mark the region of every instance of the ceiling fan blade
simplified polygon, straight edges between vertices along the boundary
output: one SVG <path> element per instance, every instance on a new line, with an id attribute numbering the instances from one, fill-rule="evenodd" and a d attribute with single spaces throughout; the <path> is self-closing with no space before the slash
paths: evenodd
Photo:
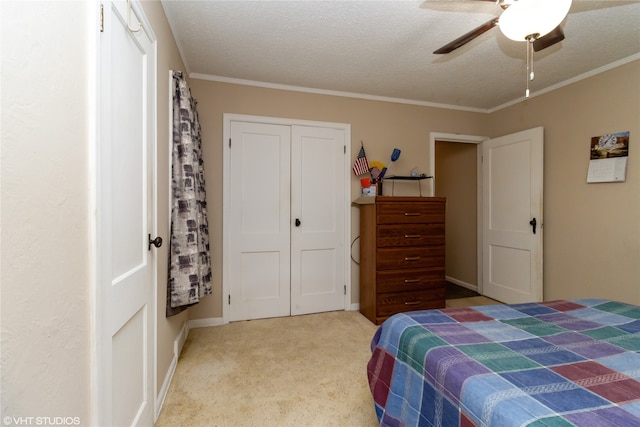
<path id="1" fill-rule="evenodd" d="M 542 37 L 534 40 L 533 44 L 533 48 L 535 52 L 537 52 L 553 45 L 565 39 L 565 35 L 560 25 L 549 33 Z"/>
<path id="2" fill-rule="evenodd" d="M 443 1 L 441 0 L 432 0 L 434 1 L 429 0 L 425 0 L 418 6 L 422 9 L 426 9 L 429 8 L 434 4 L 439 3 L 443 3 Z M 482 1 L 496 3 L 496 0 L 479 0 L 477 1 Z M 445 4 L 447 0 L 445 0 Z"/>
<path id="3" fill-rule="evenodd" d="M 498 22 L 498 18 L 497 17 L 489 21 L 474 29 L 460 37 L 440 48 L 433 52 L 435 54 L 444 54 L 449 53 L 476 38 L 482 34 L 496 26 Z"/>

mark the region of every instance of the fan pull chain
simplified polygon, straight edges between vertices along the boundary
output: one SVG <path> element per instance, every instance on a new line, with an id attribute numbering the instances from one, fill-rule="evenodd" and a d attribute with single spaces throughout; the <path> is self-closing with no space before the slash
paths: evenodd
<path id="1" fill-rule="evenodd" d="M 535 35 L 531 35 L 526 38 L 527 49 L 526 68 L 527 66 L 526 87 L 525 98 L 530 98 L 529 82 L 534 80 L 535 75 L 533 68 L 533 44 L 535 39 Z"/>

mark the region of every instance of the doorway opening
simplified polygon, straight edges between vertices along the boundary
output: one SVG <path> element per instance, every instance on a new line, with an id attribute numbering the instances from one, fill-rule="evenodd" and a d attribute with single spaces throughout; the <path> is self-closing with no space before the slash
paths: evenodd
<path id="1" fill-rule="evenodd" d="M 482 295 L 482 163 L 482 142 L 489 138 L 482 136 L 460 135 L 456 134 L 432 133 L 430 137 L 430 169 L 434 178 L 431 182 L 431 196 L 447 197 L 446 230 L 446 282 L 477 292 Z"/>

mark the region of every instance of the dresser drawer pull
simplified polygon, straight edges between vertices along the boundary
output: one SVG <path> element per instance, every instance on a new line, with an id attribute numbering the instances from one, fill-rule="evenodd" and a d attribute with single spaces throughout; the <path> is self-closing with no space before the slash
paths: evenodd
<path id="1" fill-rule="evenodd" d="M 405 302 L 404 304 L 408 306 L 413 306 L 422 304 L 421 303 L 421 301 L 413 301 L 409 302 Z"/>
<path id="2" fill-rule="evenodd" d="M 403 237 L 408 238 L 421 238 L 421 235 L 417 234 L 413 234 L 415 235 L 406 235 Z"/>
<path id="3" fill-rule="evenodd" d="M 420 213 L 412 212 L 405 212 L 404 215 L 407 216 L 420 216 Z"/>
<path id="4" fill-rule="evenodd" d="M 419 279 L 405 279 L 404 282 L 406 284 L 418 283 L 422 281 Z"/>
<path id="5" fill-rule="evenodd" d="M 413 257 L 405 257 L 404 260 L 407 261 L 417 261 L 421 259 L 421 257 L 420 256 L 417 256 Z"/>

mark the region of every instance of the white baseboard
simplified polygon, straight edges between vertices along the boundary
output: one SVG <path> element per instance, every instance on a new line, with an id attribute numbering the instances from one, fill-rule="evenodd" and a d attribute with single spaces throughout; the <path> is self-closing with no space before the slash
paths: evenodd
<path id="1" fill-rule="evenodd" d="M 155 421 L 158 419 L 172 379 L 176 369 L 179 357 L 188 336 L 189 331 L 187 322 L 186 321 L 174 340 L 173 347 L 173 357 L 164 379 L 163 384 L 156 398 Z"/>
<path id="2" fill-rule="evenodd" d="M 478 292 L 478 289 L 477 285 L 474 285 L 463 281 L 458 279 L 453 278 L 449 276 L 446 276 L 446 281 L 450 282 L 465 288 Z"/>
<path id="3" fill-rule="evenodd" d="M 349 306 L 351 307 L 347 310 L 355 311 L 359 311 L 359 308 L 360 304 L 358 303 L 353 303 Z"/>
<path id="4" fill-rule="evenodd" d="M 196 319 L 188 321 L 188 329 L 190 330 L 194 328 L 204 327 L 217 326 L 224 325 L 224 321 L 222 317 L 217 317 L 219 318 L 214 318 Z"/>

